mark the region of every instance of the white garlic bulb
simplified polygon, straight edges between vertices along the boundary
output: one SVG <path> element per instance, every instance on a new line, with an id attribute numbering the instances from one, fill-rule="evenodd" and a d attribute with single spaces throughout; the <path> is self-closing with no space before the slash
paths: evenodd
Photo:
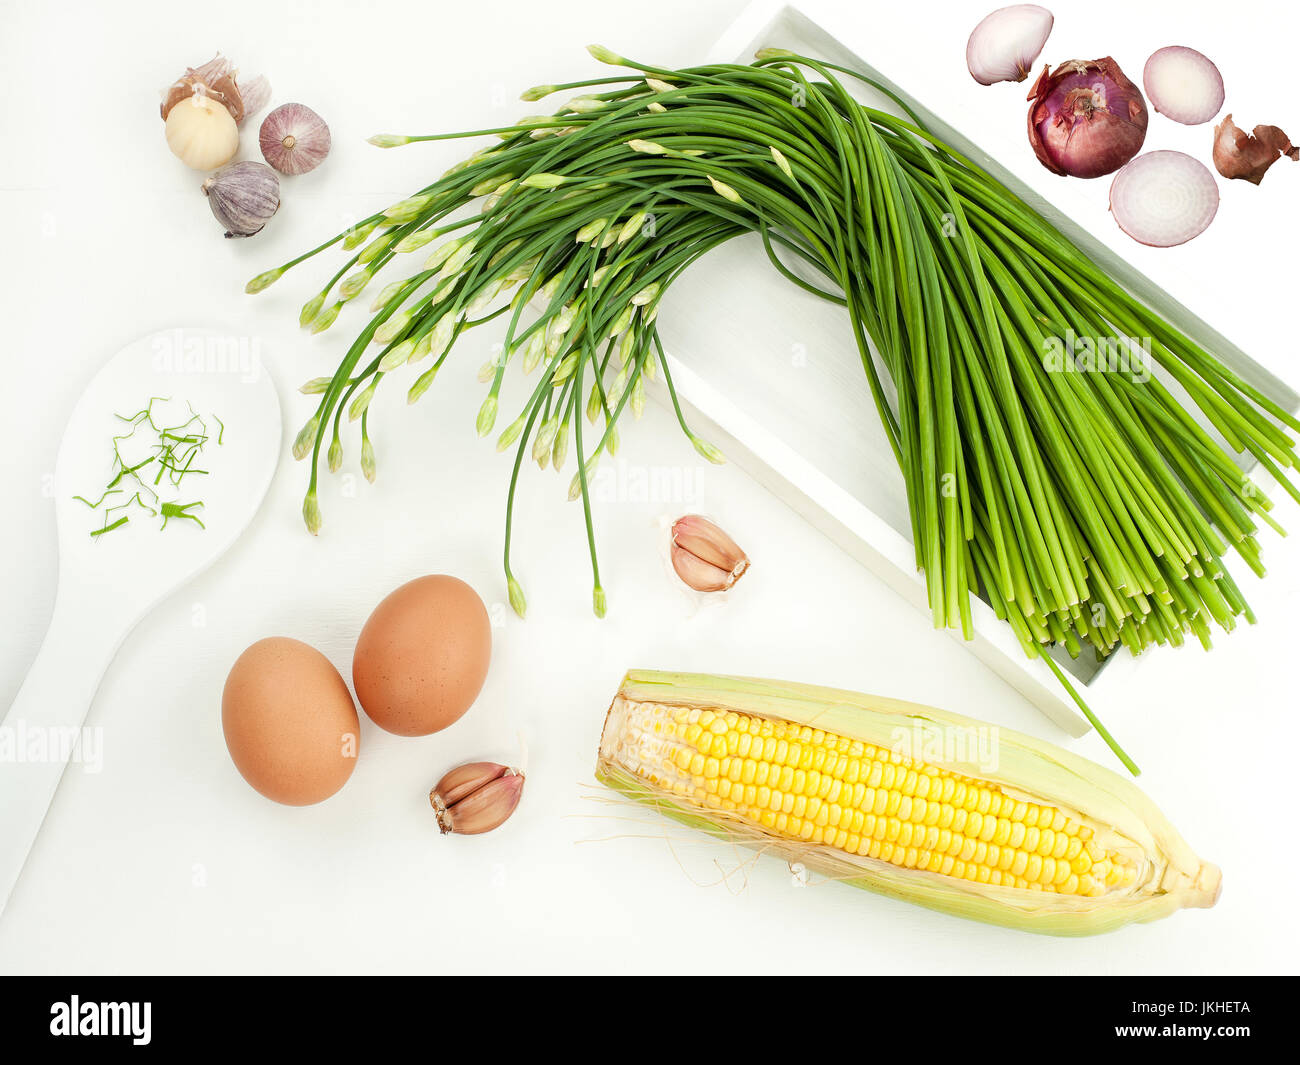
<path id="1" fill-rule="evenodd" d="M 236 154 L 239 144 L 238 128 L 235 120 L 225 105 L 201 93 L 197 93 L 172 107 L 166 118 L 165 133 L 169 148 L 185 165 L 198 170 L 212 170 L 225 164 Z"/>

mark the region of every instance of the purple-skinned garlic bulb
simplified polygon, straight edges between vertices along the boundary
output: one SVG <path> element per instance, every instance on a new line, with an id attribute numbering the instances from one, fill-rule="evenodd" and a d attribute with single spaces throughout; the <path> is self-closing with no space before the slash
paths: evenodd
<path id="1" fill-rule="evenodd" d="M 328 126 L 321 117 L 308 107 L 299 103 L 286 103 L 272 110 L 263 122 L 259 134 L 259 144 L 266 162 L 280 173 L 289 176 L 304 174 L 316 168 L 328 156 L 331 146 L 331 134 Z"/>
<path id="2" fill-rule="evenodd" d="M 253 161 L 241 161 L 226 166 L 205 180 L 201 187 L 209 202 L 213 215 L 226 230 L 225 236 L 229 238 L 253 236 L 261 230 L 278 209 L 280 201 L 278 177 L 267 165 Z"/>

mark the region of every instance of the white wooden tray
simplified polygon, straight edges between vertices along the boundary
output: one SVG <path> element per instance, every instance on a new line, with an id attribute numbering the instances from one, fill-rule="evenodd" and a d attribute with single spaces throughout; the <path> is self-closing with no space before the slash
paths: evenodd
<path id="1" fill-rule="evenodd" d="M 733 460 L 918 608 L 929 612 L 924 579 L 915 567 L 903 481 L 879 421 L 844 310 L 798 289 L 771 269 L 756 237 L 743 237 L 716 250 L 691 269 L 693 283 L 674 285 L 658 318 L 678 394 L 695 425 Z M 940 118 L 888 73 L 886 56 L 870 63 L 794 6 L 759 0 L 740 17 L 710 51 L 709 62 L 748 62 L 759 47 L 775 45 L 857 69 L 892 89 L 942 138 L 979 163 L 1048 218 L 1115 278 L 1288 410 L 1300 409 L 1300 396 Z M 965 646 L 1071 735 L 1083 735 L 1090 727 L 1044 662 L 1027 659 L 1010 630 L 983 601 L 973 602 L 975 637 Z M 1098 664 L 1087 651 L 1075 662 L 1061 652 L 1056 658 L 1074 677 L 1083 696 L 1104 708 L 1106 692 L 1140 661 L 1123 651 Z M 867 89 L 857 95 L 875 108 L 900 113 L 888 99 Z"/>

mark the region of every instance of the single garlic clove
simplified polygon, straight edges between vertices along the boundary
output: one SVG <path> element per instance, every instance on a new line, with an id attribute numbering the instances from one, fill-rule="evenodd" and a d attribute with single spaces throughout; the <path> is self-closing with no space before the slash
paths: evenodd
<path id="1" fill-rule="evenodd" d="M 671 559 L 674 570 L 686 585 L 697 591 L 714 592 L 728 589 L 749 569 L 749 559 L 732 538 L 713 522 L 698 515 L 687 515 L 674 522 L 671 535 L 672 542 Z"/>
<path id="2" fill-rule="evenodd" d="M 477 762 L 460 766 L 448 772 L 429 794 L 441 833 L 480 834 L 496 829 L 512 815 L 520 800 L 525 776 L 517 770 L 497 763 Z"/>
<path id="3" fill-rule="evenodd" d="M 331 146 L 331 135 L 328 125 L 311 109 L 299 103 L 286 103 L 271 111 L 263 122 L 259 134 L 259 145 L 267 163 L 282 174 L 295 175 L 306 173 L 318 166 L 328 156 Z"/>
<path id="4" fill-rule="evenodd" d="M 966 56 L 969 72 L 982 86 L 1004 81 L 1024 82 L 1050 35 L 1054 21 L 1053 15 L 1043 7 L 1031 4 L 1018 4 L 993 11 L 978 24 L 968 40 Z"/>
<path id="5" fill-rule="evenodd" d="M 239 137 L 236 121 L 222 103 L 200 93 L 192 96 L 173 107 L 168 114 L 165 123 L 165 136 L 170 149 L 185 165 L 198 170 L 211 170 L 226 164 L 238 151 Z"/>

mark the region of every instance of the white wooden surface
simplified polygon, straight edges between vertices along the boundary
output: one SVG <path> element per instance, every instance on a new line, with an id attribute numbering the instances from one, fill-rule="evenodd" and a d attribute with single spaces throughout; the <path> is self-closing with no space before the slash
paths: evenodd
<path id="1" fill-rule="evenodd" d="M 710 885 L 738 860 L 707 843 L 664 843 L 662 824 L 619 818 L 589 781 L 602 715 L 623 669 L 631 665 L 783 675 L 930 702 L 1061 740 L 1028 704 L 736 468 L 704 469 L 660 408 L 624 433 L 623 459 L 596 512 L 610 617 L 592 618 L 580 510 L 563 502 L 567 478 L 531 474 L 521 499 L 515 563 L 531 598 L 528 622 L 508 617 L 499 562 L 507 460 L 472 435 L 481 389 L 474 377 L 494 338 L 473 335 L 417 409 L 381 391 L 373 417 L 380 481 L 326 480 L 322 537 L 307 538 L 298 516 L 306 471 L 285 461 L 242 545 L 138 627 L 106 674 L 89 721 L 103 729 L 103 771 L 69 775 L 0 925 L 0 971 L 34 971 L 883 971 L 1270 971 L 1294 969 L 1297 920 L 1274 886 L 1300 875 L 1295 849 L 1279 846 L 1297 746 L 1290 609 L 1300 585 L 1300 560 L 1292 544 L 1269 540 L 1270 581 L 1246 584 L 1262 624 L 1221 640 L 1213 656 L 1190 650 L 1155 657 L 1099 710 L 1145 769 L 1143 785 L 1226 879 L 1220 906 L 1094 941 L 1053 941 L 972 925 L 834 886 L 797 889 L 779 864 L 748 867 L 745 890 Z M 292 428 L 309 413 L 293 387 L 335 365 L 355 318 L 314 340 L 296 330 L 296 310 L 330 266 L 313 267 L 252 300 L 241 283 L 357 215 L 398 198 L 458 157 L 446 144 L 382 153 L 362 143 L 373 131 L 467 129 L 529 112 L 513 95 L 530 84 L 602 73 L 580 49 L 593 40 L 670 65 L 695 63 L 740 9 L 739 4 L 570 2 L 437 8 L 412 4 L 227 5 L 218 28 L 207 14 L 155 3 L 132 4 L 132 15 L 86 3 L 51 9 L 1 0 L 6 106 L 1 117 L 0 207 L 9 244 L 0 271 L 8 375 L 0 457 L 9 497 L 0 531 L 0 571 L 8 613 L 0 657 L 0 705 L 16 692 L 50 614 L 56 569 L 50 475 L 62 422 L 91 374 L 122 342 L 171 321 L 205 321 L 264 337 Z M 345 671 L 367 611 L 398 582 L 433 571 L 454 572 L 478 587 L 497 622 L 493 669 L 477 708 L 445 734 L 420 740 L 392 738 L 363 722 L 362 759 L 346 790 L 318 808 L 271 807 L 243 784 L 223 751 L 217 701 L 229 663 L 253 639 L 278 632 L 314 642 Z M 285 205 L 264 234 L 246 243 L 222 240 L 197 184 L 165 151 L 154 90 L 219 47 L 273 80 L 276 101 L 302 99 L 329 119 L 337 146 L 324 168 L 285 186 Z M 1220 219 L 1200 241 L 1167 255 L 1116 241 L 1122 252 L 1200 311 L 1224 316 L 1243 347 L 1288 368 L 1297 174 L 1281 162 L 1262 187 L 1226 186 Z M 1219 58 L 1239 121 L 1288 123 L 1284 42 L 1297 33 L 1295 13 L 1250 0 L 1233 7 L 1182 4 L 1175 27 L 1162 4 L 1132 3 L 1119 23 L 1059 10 L 1052 59 L 1113 53 L 1130 72 L 1173 35 Z M 983 5 L 940 3 L 926 7 L 824 3 L 837 20 L 884 43 L 969 119 L 973 135 L 1009 164 L 1024 158 L 1022 89 L 975 87 L 961 64 L 965 37 Z M 439 772 L 465 758 L 513 755 L 518 729 L 528 736 L 530 778 L 522 808 L 503 832 L 474 841 L 437 838 L 425 795 Z M 668 580 L 657 547 L 663 520 L 688 509 L 715 514 L 756 563 L 730 602 L 701 609 Z M 1035 186 L 1107 234 L 1104 188 L 1060 181 L 1023 164 Z M 1151 146 L 1197 149 L 1199 133 L 1158 123 Z M 59 69 L 94 72 L 102 105 L 89 106 L 83 79 L 50 77 Z M 1069 746 L 1104 761 L 1105 749 L 1091 736 Z M 686 955 L 683 928 L 712 931 Z"/>

